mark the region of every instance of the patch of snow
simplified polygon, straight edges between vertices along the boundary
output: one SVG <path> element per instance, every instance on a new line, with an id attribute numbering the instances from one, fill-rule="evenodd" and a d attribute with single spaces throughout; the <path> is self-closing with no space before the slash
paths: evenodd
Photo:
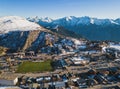
<path id="1" fill-rule="evenodd" d="M 72 20 L 72 17 L 70 16 L 66 17 L 65 16 L 66 21 Z"/>
<path id="2" fill-rule="evenodd" d="M 115 24 L 119 25 L 120 24 L 112 20 L 109 21 L 113 24 Z"/>
<path id="3" fill-rule="evenodd" d="M 91 24 L 94 24 L 94 19 L 91 18 L 90 21 Z"/>
<path id="4" fill-rule="evenodd" d="M 117 44 L 113 45 L 109 45 L 109 47 L 114 48 L 120 50 L 120 44 Z"/>
<path id="5" fill-rule="evenodd" d="M 53 21 L 51 18 L 47 17 L 39 19 L 44 22 L 48 22 L 49 23 Z"/>

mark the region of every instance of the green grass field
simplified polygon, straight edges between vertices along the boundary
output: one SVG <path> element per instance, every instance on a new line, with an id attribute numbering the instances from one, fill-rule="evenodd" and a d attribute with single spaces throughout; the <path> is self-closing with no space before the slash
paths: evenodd
<path id="1" fill-rule="evenodd" d="M 51 71 L 53 70 L 53 69 L 51 65 L 51 61 L 39 62 L 32 62 L 26 61 L 28 62 L 24 62 L 19 65 L 17 71 L 15 72 L 20 73 L 24 73 L 37 72 Z"/>

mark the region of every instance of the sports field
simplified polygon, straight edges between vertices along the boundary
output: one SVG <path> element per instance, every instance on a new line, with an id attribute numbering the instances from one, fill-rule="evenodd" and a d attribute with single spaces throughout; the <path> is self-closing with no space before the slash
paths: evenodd
<path id="1" fill-rule="evenodd" d="M 33 72 L 31 73 L 35 72 L 39 72 L 52 71 L 53 69 L 51 65 L 51 61 L 37 62 L 32 62 L 26 61 L 28 62 L 24 62 L 19 65 L 17 71 L 15 72 L 20 73 L 28 73 Z"/>

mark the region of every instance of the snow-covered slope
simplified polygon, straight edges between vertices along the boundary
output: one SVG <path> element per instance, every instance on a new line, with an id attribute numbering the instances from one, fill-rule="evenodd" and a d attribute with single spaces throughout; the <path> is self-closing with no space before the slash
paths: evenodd
<path id="1" fill-rule="evenodd" d="M 25 31 L 32 30 L 36 30 L 41 27 L 37 24 L 29 21 L 24 18 L 16 16 L 7 16 L 5 17 L 1 17 L 0 20 L 0 35 L 2 33 L 6 33 L 12 31 Z"/>

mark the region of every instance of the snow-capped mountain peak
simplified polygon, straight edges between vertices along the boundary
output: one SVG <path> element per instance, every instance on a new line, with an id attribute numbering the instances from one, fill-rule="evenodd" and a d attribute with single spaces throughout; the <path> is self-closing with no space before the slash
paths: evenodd
<path id="1" fill-rule="evenodd" d="M 75 17 L 73 16 L 68 16 L 63 18 L 67 21 L 74 19 L 73 18 Z"/>
<path id="2" fill-rule="evenodd" d="M 41 27 L 37 24 L 29 21 L 24 18 L 17 16 L 4 16 L 6 17 L 1 17 L 0 20 L 0 33 L 6 33 L 10 31 L 23 31 L 32 30 L 36 30 Z"/>
<path id="3" fill-rule="evenodd" d="M 46 18 L 42 18 L 41 20 L 47 22 L 52 22 L 52 19 L 48 17 L 44 17 Z"/>
<path id="4" fill-rule="evenodd" d="M 78 24 L 80 24 L 87 25 L 91 23 L 91 18 L 90 18 L 86 16 L 84 17 L 79 17 L 78 20 L 79 18 Z"/>

